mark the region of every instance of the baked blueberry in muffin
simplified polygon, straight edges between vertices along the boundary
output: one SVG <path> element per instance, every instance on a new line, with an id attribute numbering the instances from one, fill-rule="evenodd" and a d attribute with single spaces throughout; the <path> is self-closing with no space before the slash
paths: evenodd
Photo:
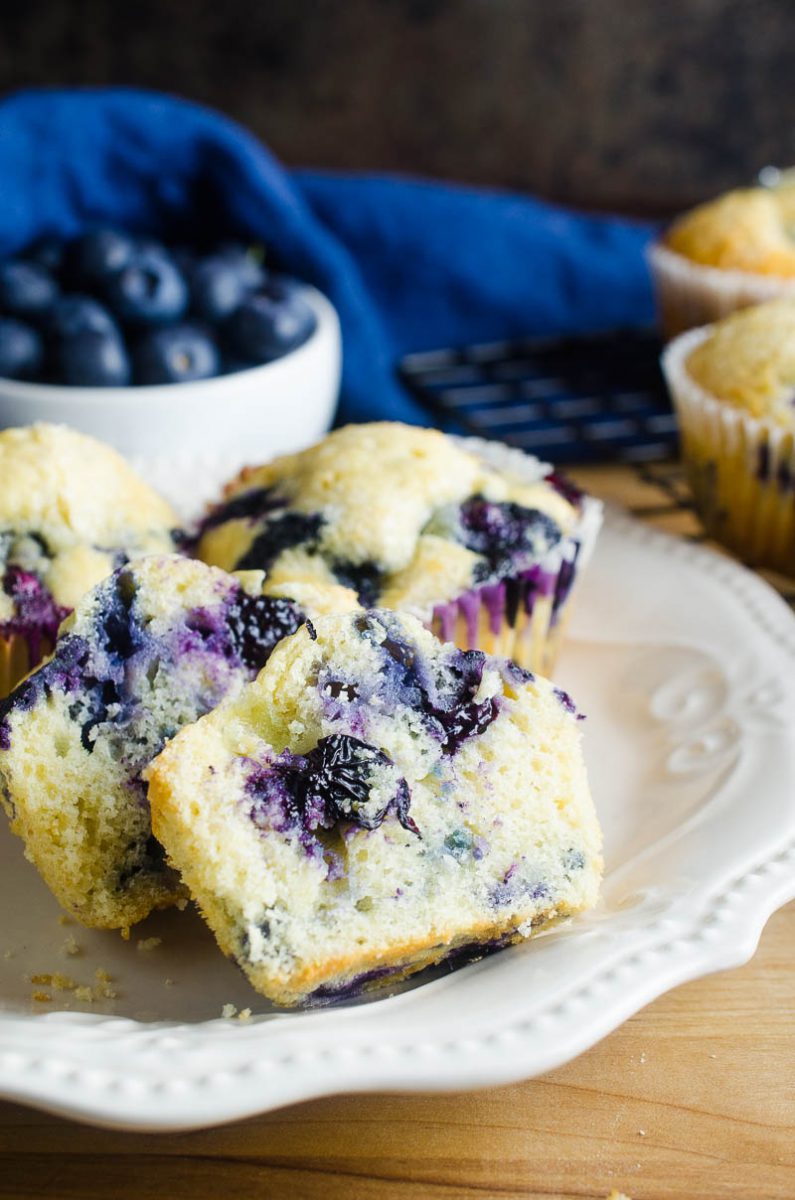
<path id="1" fill-rule="evenodd" d="M 12 829 L 25 839 L 26 851 L 62 905 L 86 925 L 124 928 L 183 895 L 177 876 L 166 867 L 161 849 L 153 837 L 142 770 L 180 728 L 207 712 L 257 674 L 280 639 L 298 629 L 309 613 L 356 605 L 355 597 L 340 588 L 324 590 L 304 584 L 285 589 L 275 585 L 264 594 L 261 573 L 233 575 L 178 556 L 151 556 L 122 567 L 86 594 L 62 629 L 52 657 L 17 687 L 0 707 L 0 782 Z"/>
<path id="2" fill-rule="evenodd" d="M 553 661 L 572 584 L 587 560 L 600 520 L 600 506 L 551 473 L 549 468 L 518 451 L 472 439 L 462 442 L 433 431 L 384 422 L 341 428 L 312 448 L 242 472 L 226 489 L 225 499 L 204 519 L 198 540 L 198 556 L 225 569 L 262 569 L 273 579 L 308 578 L 354 587 L 363 605 L 410 611 L 447 641 L 510 656 L 529 669 L 548 669 Z"/>
<path id="3" fill-rule="evenodd" d="M 40 424 L 0 431 L 0 685 L 0 695 L 6 694 L 14 683 L 52 649 L 59 624 L 86 591 L 120 565 L 143 554 L 174 552 L 177 518 L 169 506 L 138 477 L 115 451 L 91 438 L 64 427 Z"/>
<path id="4" fill-rule="evenodd" d="M 415 617 L 383 610 L 319 616 L 280 643 L 257 679 L 224 706 L 179 733 L 146 770 L 154 831 L 225 951 L 242 967 L 257 990 L 283 1005 L 349 992 L 359 985 L 410 973 L 463 949 L 506 944 L 595 903 L 601 869 L 600 835 L 585 776 L 576 714 L 569 697 L 510 661 L 440 643 Z"/>

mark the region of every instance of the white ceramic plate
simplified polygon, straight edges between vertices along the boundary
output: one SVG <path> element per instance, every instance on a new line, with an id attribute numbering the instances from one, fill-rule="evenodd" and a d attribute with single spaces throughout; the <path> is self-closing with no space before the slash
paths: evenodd
<path id="1" fill-rule="evenodd" d="M 0 913 L 0 1095 L 100 1124 L 130 1129 L 175 1130 L 228 1121 L 302 1099 L 351 1090 L 466 1088 L 515 1080 L 548 1070 L 582 1052 L 650 1000 L 678 983 L 749 959 L 768 914 L 795 894 L 795 618 L 770 588 L 730 561 L 610 514 L 583 588 L 559 677 L 587 713 L 586 752 L 606 839 L 607 871 L 600 908 L 595 914 L 455 972 L 439 972 L 385 999 L 297 1014 L 274 1014 L 220 954 L 194 913 L 162 913 L 134 931 L 133 939 L 58 925 L 58 908 L 5 829 L 0 836 Z M 87 1005 L 51 988 L 53 1004 L 31 1002 L 30 974 L 61 971 L 89 984 L 98 966 L 112 974 L 118 999 Z M 252 1020 L 219 1019 L 224 1003 L 254 1010 Z M 73 936 L 83 953 L 65 958 L 62 944 Z M 138 938 L 162 937 L 155 949 L 138 949 Z"/>

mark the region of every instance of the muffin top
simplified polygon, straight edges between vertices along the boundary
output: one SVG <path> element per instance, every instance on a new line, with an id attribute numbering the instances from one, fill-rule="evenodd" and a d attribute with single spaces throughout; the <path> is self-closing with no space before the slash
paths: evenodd
<path id="1" fill-rule="evenodd" d="M 438 431 L 385 422 L 341 428 L 312 448 L 243 472 L 225 488 L 225 500 L 205 517 L 197 547 L 200 558 L 228 569 L 263 569 L 274 579 L 336 582 L 355 588 L 363 604 L 422 608 L 447 600 L 474 586 L 520 571 L 543 559 L 574 526 L 578 518 L 577 495 L 563 490 L 539 463 L 534 476 L 529 457 L 506 455 L 505 466 L 496 468 Z"/>
<path id="2" fill-rule="evenodd" d="M 687 373 L 707 392 L 756 418 L 763 418 L 787 429 L 795 429 L 795 299 L 778 299 L 734 313 L 714 325 L 706 339 L 690 353 L 686 362 Z"/>
<path id="3" fill-rule="evenodd" d="M 667 232 L 664 241 L 669 248 L 697 263 L 718 268 L 795 279 L 795 184 L 787 184 L 774 189 L 760 187 L 736 190 L 697 207 L 679 218 Z"/>
<path id="4" fill-rule="evenodd" d="M 4 573 L 4 590 L 0 595 L 0 621 L 10 621 L 19 607 L 13 598 L 21 580 L 30 591 L 34 581 L 48 592 L 58 606 L 73 608 L 82 594 L 125 560 L 147 553 L 173 552 L 177 517 L 165 501 L 137 477 L 119 453 L 87 436 L 57 425 L 39 424 L 0 432 L 0 565 Z"/>

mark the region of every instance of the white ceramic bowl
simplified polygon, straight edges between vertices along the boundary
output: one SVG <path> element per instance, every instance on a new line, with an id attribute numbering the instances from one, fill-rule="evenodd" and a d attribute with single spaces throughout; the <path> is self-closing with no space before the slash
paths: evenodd
<path id="1" fill-rule="evenodd" d="M 301 292 L 317 316 L 317 328 L 308 341 L 294 351 L 270 363 L 220 377 L 191 383 L 123 388 L 83 388 L 22 382 L 0 378 L 0 427 L 26 425 L 35 421 L 62 423 L 99 438 L 129 456 L 156 456 L 177 451 L 201 456 L 210 452 L 249 459 L 284 452 L 317 441 L 330 427 L 338 395 L 341 365 L 341 342 L 338 315 L 328 299 L 308 285 Z"/>

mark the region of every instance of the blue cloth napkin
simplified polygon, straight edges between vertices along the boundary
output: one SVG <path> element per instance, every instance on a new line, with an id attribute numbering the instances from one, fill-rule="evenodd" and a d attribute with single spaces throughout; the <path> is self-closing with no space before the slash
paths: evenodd
<path id="1" fill-rule="evenodd" d="M 395 178 L 286 170 L 254 136 L 218 113 L 169 96 L 122 88 L 95 90 L 29 90 L 0 102 L 0 254 L 12 253 L 42 234 L 70 235 L 90 224 L 109 223 L 185 242 L 213 231 L 267 243 L 282 268 L 316 285 L 331 298 L 341 317 L 344 351 L 340 420 L 393 419 L 425 423 L 429 418 L 395 378 L 395 364 L 405 352 L 527 335 L 571 332 L 648 323 L 652 317 L 651 289 L 642 253 L 652 231 L 640 223 L 576 214 L 518 195 Z"/>

